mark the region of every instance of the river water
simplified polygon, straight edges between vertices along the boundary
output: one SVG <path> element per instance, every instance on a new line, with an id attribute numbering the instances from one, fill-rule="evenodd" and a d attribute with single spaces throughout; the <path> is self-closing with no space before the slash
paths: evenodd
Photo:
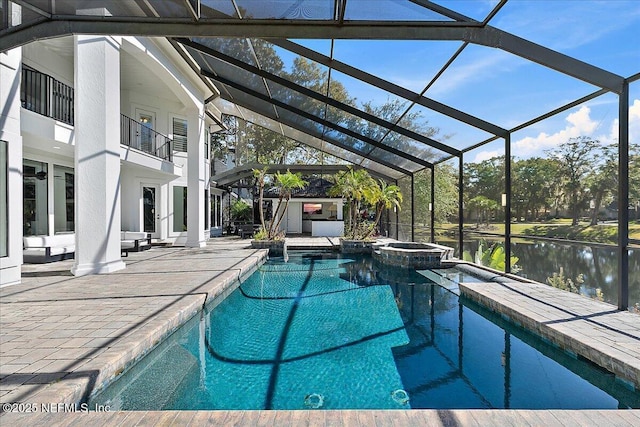
<path id="1" fill-rule="evenodd" d="M 519 258 L 517 264 L 521 270 L 516 274 L 543 283 L 547 283 L 547 278 L 552 277 L 554 273 L 559 273 L 562 267 L 565 277 L 574 280 L 581 274 L 584 281 L 579 289 L 582 294 L 592 297 L 596 297 L 597 289 L 601 290 L 603 300 L 617 306 L 618 290 L 618 269 L 617 250 L 616 246 L 594 245 L 544 240 L 524 239 L 517 239 L 513 238 L 511 247 L 512 255 Z M 640 305 L 640 248 L 629 249 L 629 306 Z M 491 237 L 481 238 L 475 235 L 465 235 L 464 250 L 474 254 L 482 240 L 490 244 L 497 241 L 504 242 L 504 240 Z M 457 242 L 448 241 L 440 242 L 449 246 L 453 245 L 459 254 Z"/>

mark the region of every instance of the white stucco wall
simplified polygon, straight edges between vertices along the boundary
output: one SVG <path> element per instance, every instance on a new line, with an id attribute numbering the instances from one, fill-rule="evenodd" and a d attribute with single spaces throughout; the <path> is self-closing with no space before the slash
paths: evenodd
<path id="1" fill-rule="evenodd" d="M 169 136 L 172 132 L 172 118 L 175 116 L 184 116 L 184 105 L 176 100 L 170 100 L 150 94 L 147 94 L 134 91 L 123 90 L 121 93 L 121 113 L 135 120 L 138 119 L 138 111 L 149 112 L 153 114 L 155 118 L 154 130 L 164 135 Z"/>
<path id="2" fill-rule="evenodd" d="M 0 53 L 0 140 L 8 141 L 8 175 L 6 183 L 9 189 L 8 194 L 9 199 L 7 204 L 9 221 L 8 228 L 8 257 L 0 257 L 0 286 L 19 283 L 22 263 L 22 220 L 23 216 L 22 189 L 22 138 L 20 134 L 20 85 L 21 49 L 17 48 L 6 53 Z"/>
<path id="3" fill-rule="evenodd" d="M 129 169 L 123 166 L 122 211 L 122 226 L 137 230 L 141 228 L 141 198 L 143 185 L 157 185 L 159 190 L 157 196 L 160 209 L 160 239 L 179 245 L 187 244 L 189 232 L 173 232 L 173 187 L 194 187 L 195 191 L 187 191 L 193 207 L 188 208 L 190 223 L 197 218 L 196 227 L 200 229 L 191 239 L 193 245 L 201 246 L 209 232 L 205 229 L 204 210 L 206 205 L 208 213 L 210 205 L 207 201 L 201 200 L 209 181 L 209 164 L 204 155 L 204 100 L 211 94 L 190 68 L 186 67 L 176 55 L 172 47 L 162 39 L 144 39 L 125 37 L 121 48 L 136 59 L 152 79 L 156 79 L 164 88 L 158 93 L 146 93 L 135 90 L 121 90 L 121 112 L 136 120 L 138 111 L 144 111 L 153 113 L 155 120 L 154 130 L 173 138 L 173 117 L 187 120 L 189 154 L 180 152 L 174 152 L 173 162 L 176 166 L 174 175 L 146 174 L 135 168 Z M 190 169 L 195 172 L 195 177 L 189 178 Z M 198 213 L 194 219 L 191 212 Z M 194 151 L 194 158 L 188 159 Z M 196 194 L 200 200 L 195 200 Z"/>

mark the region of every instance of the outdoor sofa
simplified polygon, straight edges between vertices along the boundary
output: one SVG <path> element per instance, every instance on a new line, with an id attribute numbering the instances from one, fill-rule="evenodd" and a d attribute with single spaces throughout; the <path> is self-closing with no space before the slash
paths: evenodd
<path id="1" fill-rule="evenodd" d="M 65 234 L 58 234 L 51 236 L 23 236 L 23 259 L 25 263 L 48 263 L 73 258 L 75 253 L 75 233 L 69 233 Z"/>
<path id="2" fill-rule="evenodd" d="M 121 234 L 121 248 L 122 256 L 127 257 L 129 252 L 137 252 L 151 248 L 151 238 L 149 234 L 144 232 L 122 231 Z"/>

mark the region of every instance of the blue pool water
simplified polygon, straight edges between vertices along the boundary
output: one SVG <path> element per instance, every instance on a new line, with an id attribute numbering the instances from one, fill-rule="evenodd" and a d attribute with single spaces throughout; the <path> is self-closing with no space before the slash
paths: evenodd
<path id="1" fill-rule="evenodd" d="M 614 379 L 612 375 L 583 360 L 570 356 L 453 292 L 412 271 L 386 267 L 378 269 L 372 258 L 308 253 L 290 255 L 287 263 L 280 259 L 270 260 L 214 308 L 193 319 L 97 397 L 94 403 L 109 404 L 112 409 L 317 409 L 506 408 L 640 408 L 640 395 Z M 446 271 L 448 278 L 455 277 L 454 271 Z"/>

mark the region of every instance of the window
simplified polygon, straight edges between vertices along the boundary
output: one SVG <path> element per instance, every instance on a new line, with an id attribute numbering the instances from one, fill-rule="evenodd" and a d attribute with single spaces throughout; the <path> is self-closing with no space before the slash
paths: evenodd
<path id="1" fill-rule="evenodd" d="M 186 120 L 174 117 L 173 120 L 173 135 L 174 151 L 187 152 L 187 122 Z"/>
<path id="2" fill-rule="evenodd" d="M 205 229 L 209 229 L 210 227 L 209 214 L 208 210 L 210 206 L 208 202 L 209 202 L 209 190 L 204 189 L 204 213 L 205 225 Z"/>
<path id="3" fill-rule="evenodd" d="M 48 231 L 47 180 L 48 176 L 46 163 L 24 159 L 23 164 L 23 235 L 27 236 L 32 235 L 47 235 Z"/>
<path id="4" fill-rule="evenodd" d="M 74 208 L 74 169 L 54 164 L 54 233 L 67 232 L 73 232 L 75 229 L 74 219 L 75 215 Z"/>
<path id="5" fill-rule="evenodd" d="M 8 142 L 0 140 L 0 257 L 8 257 L 8 176 Z"/>
<path id="6" fill-rule="evenodd" d="M 173 188 L 173 232 L 180 232 L 187 231 L 187 187 L 175 186 Z"/>
<path id="7" fill-rule="evenodd" d="M 143 152 L 155 154 L 156 149 L 155 145 L 155 141 L 154 132 L 153 133 L 155 119 L 154 114 L 150 113 L 142 112 L 140 110 L 136 109 L 138 117 L 140 124 L 139 143 L 140 143 L 139 147 Z"/>
<path id="8" fill-rule="evenodd" d="M 211 138 L 211 135 L 208 129 L 206 129 L 205 132 L 205 155 L 205 159 L 209 159 L 210 155 L 209 148 L 210 145 L 209 142 Z"/>
<path id="9" fill-rule="evenodd" d="M 214 194 L 211 197 L 211 223 L 210 221 L 212 227 L 218 227 L 222 226 L 222 196 Z"/>

